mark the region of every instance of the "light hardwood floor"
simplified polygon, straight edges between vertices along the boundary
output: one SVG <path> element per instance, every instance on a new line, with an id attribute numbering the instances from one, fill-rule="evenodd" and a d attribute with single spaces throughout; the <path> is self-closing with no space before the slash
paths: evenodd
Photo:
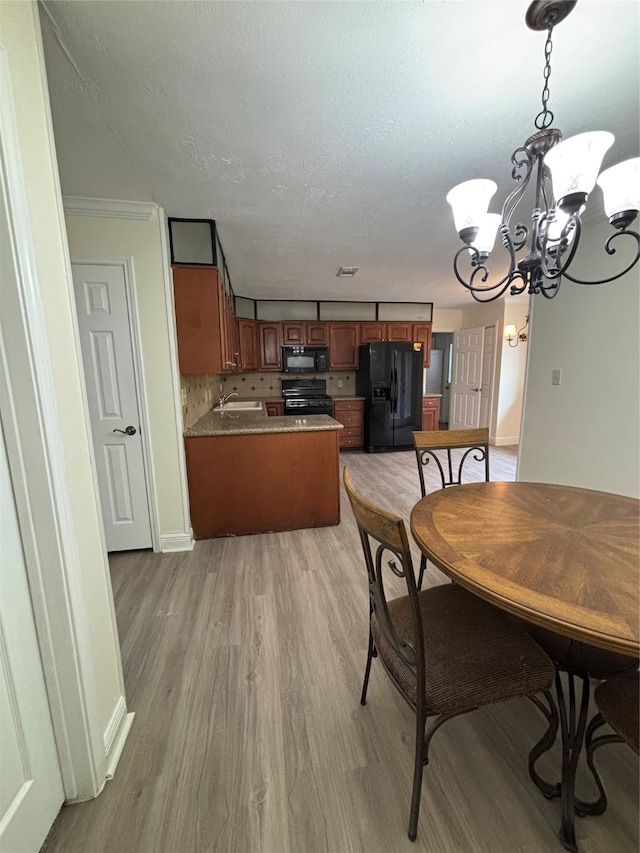
<path id="1" fill-rule="evenodd" d="M 527 778 L 526 754 L 545 728 L 537 711 L 526 699 L 488 708 L 448 722 L 435 736 L 425 777 L 417 842 L 413 845 L 406 836 L 411 787 L 414 718 L 374 660 L 367 706 L 359 706 L 359 696 L 366 655 L 368 610 L 364 564 L 353 516 L 342 494 L 342 523 L 337 527 L 198 542 L 192 553 L 169 555 L 133 552 L 114 555 L 111 564 L 129 707 L 137 715 L 116 774 L 97 800 L 63 809 L 46 844 L 47 853 L 152 852 L 281 853 L 411 853 L 563 851 L 557 836 L 560 820 L 559 801 L 546 801 Z M 602 748 L 597 758 L 611 803 L 604 816 L 576 820 L 581 853 L 619 853 L 638 850 L 638 770 L 635 755 L 622 744 Z M 407 516 L 420 495 L 414 453 L 373 454 L 342 453 L 341 463 L 351 465 L 355 486 L 376 502 Z M 491 449 L 491 475 L 493 480 L 514 478 L 515 454 L 510 448 Z M 558 751 L 539 763 L 550 777 L 557 771 Z M 584 773 L 577 787 L 585 796 L 593 791 Z M 446 581 L 435 569 L 430 569 L 429 584 Z"/>

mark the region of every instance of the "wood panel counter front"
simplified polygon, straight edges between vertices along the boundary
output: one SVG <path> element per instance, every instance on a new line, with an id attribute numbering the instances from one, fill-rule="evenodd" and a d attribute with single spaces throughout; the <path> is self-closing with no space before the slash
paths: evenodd
<path id="1" fill-rule="evenodd" d="M 186 456 L 192 523 L 196 539 L 280 531 L 334 525 L 340 522 L 338 434 L 342 426 L 328 416 L 314 416 L 303 419 L 249 415 L 225 420 L 210 413 L 185 433 Z"/>

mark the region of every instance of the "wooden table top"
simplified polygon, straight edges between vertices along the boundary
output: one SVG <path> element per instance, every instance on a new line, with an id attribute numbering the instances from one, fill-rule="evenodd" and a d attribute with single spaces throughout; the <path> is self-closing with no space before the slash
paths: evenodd
<path id="1" fill-rule="evenodd" d="M 640 534 L 640 500 L 568 486 L 517 482 L 483 482 L 447 488 L 427 495 L 416 504 L 411 514 L 411 531 L 421 551 L 440 569 L 475 594 L 528 621 L 598 647 L 640 657 L 639 606 Z"/>

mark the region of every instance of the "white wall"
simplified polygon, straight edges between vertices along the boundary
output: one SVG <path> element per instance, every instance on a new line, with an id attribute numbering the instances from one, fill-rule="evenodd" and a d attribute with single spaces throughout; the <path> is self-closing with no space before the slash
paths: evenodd
<path id="1" fill-rule="evenodd" d="M 640 270 L 638 266 L 621 280 L 598 286 L 581 286 L 565 280 L 557 297 L 550 301 L 536 295 L 532 312 L 529 360 L 522 426 L 518 479 L 574 485 L 636 497 L 640 496 L 640 347 L 639 339 L 640 301 Z M 608 277 L 624 266 L 619 250 L 613 258 L 605 254 L 603 244 L 613 230 L 606 222 L 584 231 L 572 274 L 586 278 Z M 551 371 L 562 369 L 562 385 L 551 386 Z M 619 238 L 614 245 L 621 249 L 623 241 Z"/>
<path id="2" fill-rule="evenodd" d="M 1 2 L 0 7 L 0 38 L 8 60 L 15 103 L 15 114 L 31 230 L 36 237 L 33 248 L 54 382 L 56 400 L 63 443 L 64 461 L 89 623 L 93 667 L 97 684 L 99 712 L 103 731 L 107 730 L 115 710 L 124 693 L 120 654 L 113 609 L 112 592 L 93 475 L 91 442 L 85 413 L 78 344 L 73 321 L 73 295 L 55 155 L 51 132 L 49 104 L 36 4 L 27 2 Z"/>
<path id="3" fill-rule="evenodd" d="M 99 216 L 66 215 L 66 222 L 71 258 L 90 260 L 131 257 L 133 262 L 136 295 L 140 325 L 144 380 L 146 386 L 151 445 L 161 540 L 189 533 L 188 498 L 183 487 L 180 455 L 182 447 L 181 412 L 176 410 L 176 401 L 179 397 L 179 377 L 173 373 L 170 352 L 170 336 L 174 336 L 174 319 L 168 314 L 164 286 L 163 249 L 160 229 L 165 227 L 163 210 L 156 208 L 150 220 L 133 220 Z"/>
<path id="4" fill-rule="evenodd" d="M 452 332 L 462 327 L 461 323 L 462 319 L 462 311 L 457 309 L 438 309 L 435 305 L 433 309 L 432 328 L 432 333 L 441 332 Z"/>

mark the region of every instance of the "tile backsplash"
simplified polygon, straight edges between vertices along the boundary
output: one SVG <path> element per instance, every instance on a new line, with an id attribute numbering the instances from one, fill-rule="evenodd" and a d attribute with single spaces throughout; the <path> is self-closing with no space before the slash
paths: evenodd
<path id="1" fill-rule="evenodd" d="M 279 397 L 281 393 L 281 380 L 295 378 L 289 374 L 280 374 L 272 372 L 222 376 L 223 393 L 236 392 L 239 396 L 260 398 Z M 355 371 L 347 371 L 314 375 L 306 374 L 299 378 L 317 378 L 326 380 L 328 394 L 334 396 L 355 394 Z M 342 381 L 342 388 L 338 383 Z"/>
<path id="2" fill-rule="evenodd" d="M 220 383 L 224 377 L 214 374 L 206 375 L 181 375 L 181 398 L 183 422 L 184 428 L 190 427 L 209 410 L 218 404 L 220 396 Z"/>
<path id="3" fill-rule="evenodd" d="M 241 397 L 260 398 L 281 397 L 281 379 L 292 378 L 290 374 L 262 373 L 227 375 L 206 374 L 202 375 L 180 375 L 183 424 L 185 429 L 191 426 L 208 411 L 218 404 L 220 397 L 220 384 L 224 394 L 235 392 Z M 318 378 L 325 379 L 327 384 L 327 393 L 332 396 L 355 394 L 355 371 L 348 371 L 314 375 L 305 375 L 300 378 Z"/>

